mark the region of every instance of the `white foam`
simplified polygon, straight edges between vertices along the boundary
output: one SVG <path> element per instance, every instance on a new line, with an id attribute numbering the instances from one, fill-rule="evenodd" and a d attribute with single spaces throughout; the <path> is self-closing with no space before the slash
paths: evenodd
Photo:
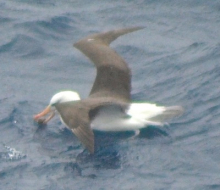
<path id="1" fill-rule="evenodd" d="M 19 151 L 18 151 L 14 148 L 12 148 L 9 146 L 4 145 L 7 151 L 7 155 L 6 153 L 5 159 L 14 160 L 18 160 L 26 157 L 26 155 Z"/>

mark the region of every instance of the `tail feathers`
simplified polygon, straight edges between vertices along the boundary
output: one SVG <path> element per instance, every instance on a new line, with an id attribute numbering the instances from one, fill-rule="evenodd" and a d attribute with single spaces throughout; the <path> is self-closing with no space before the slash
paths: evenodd
<path id="1" fill-rule="evenodd" d="M 166 122 L 175 117 L 177 117 L 183 114 L 184 110 L 181 106 L 171 106 L 169 107 L 164 107 L 164 110 L 159 114 L 148 119 L 149 120 L 155 122 Z"/>

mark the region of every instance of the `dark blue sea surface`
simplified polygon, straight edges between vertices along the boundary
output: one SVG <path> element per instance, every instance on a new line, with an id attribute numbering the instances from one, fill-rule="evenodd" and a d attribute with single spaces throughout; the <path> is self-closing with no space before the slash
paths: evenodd
<path id="1" fill-rule="evenodd" d="M 195 190 L 220 189 L 220 0 L 209 1 L 205 0 L 129 0 L 121 1 L 93 0 L 67 0 L 63 1 L 53 0 L 9 0 L 0 2 L 0 107 L 0 189 L 15 190 L 84 190 L 88 189 L 101 190 L 109 189 L 132 190 L 152 189 L 157 190 Z M 82 53 L 73 48 L 72 44 L 78 40 L 90 34 L 129 26 L 145 26 L 144 29 L 119 38 L 111 45 L 128 63 L 132 71 L 132 98 L 136 100 L 152 102 L 167 106 L 176 105 L 182 105 L 186 111 L 183 115 L 162 128 L 150 127 L 142 131 L 139 137 L 132 138 L 131 134 L 125 133 L 114 134 L 96 133 L 96 139 L 97 153 L 93 156 L 88 154 L 74 135 L 60 123 L 58 116 L 46 126 L 39 126 L 33 122 L 33 116 L 47 106 L 52 95 L 59 91 L 68 89 L 78 91 L 82 98 L 88 97 L 96 72 L 93 65 Z"/>

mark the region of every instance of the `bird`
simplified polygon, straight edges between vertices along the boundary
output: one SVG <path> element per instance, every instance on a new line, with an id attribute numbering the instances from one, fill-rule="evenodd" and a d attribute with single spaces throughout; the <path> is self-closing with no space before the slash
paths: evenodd
<path id="1" fill-rule="evenodd" d="M 94 144 L 94 130 L 108 132 L 137 131 L 150 125 L 163 126 L 165 121 L 181 115 L 183 112 L 183 106 L 159 106 L 155 104 L 144 102 L 133 102 L 131 99 L 131 71 L 128 65 L 118 53 L 110 47 L 110 43 L 119 37 L 126 34 L 143 29 L 145 27 L 129 27 L 93 34 L 86 37 L 80 40 L 74 44 L 74 47 L 83 53 L 93 63 L 96 68 L 97 73 L 91 90 L 88 97 L 82 100 L 76 91 L 61 91 L 55 94 L 51 99 L 48 106 L 41 112 L 35 115 L 33 119 L 40 124 L 47 124 L 54 116 L 58 112 L 61 120 L 78 138 L 88 151 L 93 155 L 95 151 Z M 45 115 L 49 115 L 47 119 Z"/>

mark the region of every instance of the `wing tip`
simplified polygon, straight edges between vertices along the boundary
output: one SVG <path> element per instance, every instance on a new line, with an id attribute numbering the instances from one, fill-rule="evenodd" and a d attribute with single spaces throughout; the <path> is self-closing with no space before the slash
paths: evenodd
<path id="1" fill-rule="evenodd" d="M 92 130 L 87 126 L 79 126 L 79 127 L 72 129 L 72 131 L 78 138 L 84 146 L 90 153 L 90 154 L 94 154 L 94 134 Z"/>
<path id="2" fill-rule="evenodd" d="M 93 148 L 87 148 L 87 150 L 88 150 L 90 154 L 94 154 L 94 143 L 92 147 Z"/>
<path id="3" fill-rule="evenodd" d="M 81 44 L 88 43 L 94 41 L 99 41 L 99 43 L 101 43 L 109 45 L 109 44 L 120 36 L 136 31 L 146 28 L 143 26 L 135 26 L 133 27 L 129 27 L 113 30 L 112 30 L 105 32 L 98 33 L 90 35 L 77 42 L 73 44 L 74 47 L 80 49 Z"/>

